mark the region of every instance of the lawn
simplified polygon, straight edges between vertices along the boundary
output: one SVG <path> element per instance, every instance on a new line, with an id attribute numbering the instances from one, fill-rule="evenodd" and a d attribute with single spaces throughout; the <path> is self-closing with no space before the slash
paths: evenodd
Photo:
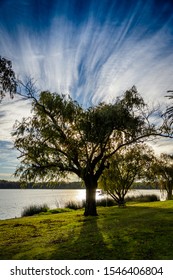
<path id="1" fill-rule="evenodd" d="M 46 214 L 0 221 L 0 259 L 65 259 L 69 260 L 76 259 L 115 259 L 120 260 L 163 259 L 168 260 L 173 258 L 173 201 L 158 202 L 136 203 L 129 203 L 126 208 L 110 207 L 98 207 L 98 217 L 83 217 L 83 210 L 78 210 L 69 212 L 54 214 Z"/>

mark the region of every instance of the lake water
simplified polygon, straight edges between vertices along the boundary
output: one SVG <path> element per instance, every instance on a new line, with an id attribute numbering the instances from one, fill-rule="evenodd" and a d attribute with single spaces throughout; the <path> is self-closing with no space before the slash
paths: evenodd
<path id="1" fill-rule="evenodd" d="M 21 217 L 21 213 L 25 207 L 35 204 L 38 205 L 46 203 L 51 209 L 56 208 L 63 208 L 66 202 L 73 201 L 79 202 L 85 199 L 85 189 L 76 190 L 76 189 L 65 190 L 59 189 L 60 190 L 50 189 L 20 189 L 0 189 L 0 220 L 8 219 L 10 218 Z M 133 195 L 137 196 L 143 194 L 156 194 L 161 200 L 165 200 L 165 194 L 160 195 L 160 190 L 134 190 L 130 191 L 128 195 Z M 102 196 L 97 195 L 96 199 L 101 199 Z"/>

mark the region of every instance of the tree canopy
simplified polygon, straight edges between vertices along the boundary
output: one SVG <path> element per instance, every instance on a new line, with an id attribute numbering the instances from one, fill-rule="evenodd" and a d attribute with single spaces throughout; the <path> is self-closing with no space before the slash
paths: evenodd
<path id="1" fill-rule="evenodd" d="M 9 93 L 12 98 L 13 96 L 13 94 L 16 93 L 17 87 L 17 82 L 14 71 L 13 72 L 12 65 L 11 61 L 7 59 L 0 56 L 0 103 L 1 101 L 7 92 Z"/>
<path id="2" fill-rule="evenodd" d="M 155 157 L 155 159 L 152 164 L 150 170 L 150 172 L 148 172 L 148 179 L 155 184 L 159 185 L 160 189 L 162 190 L 166 190 L 167 194 L 167 199 L 171 200 L 173 197 L 172 198 L 173 182 L 173 156 L 168 154 L 163 153 L 159 156 Z"/>
<path id="3" fill-rule="evenodd" d="M 85 215 L 97 215 L 95 196 L 98 180 L 105 168 L 109 168 L 109 159 L 122 148 L 128 145 L 142 141 L 152 136 L 154 137 L 162 135 L 167 127 L 164 121 L 161 126 L 158 126 L 158 122 L 154 123 L 150 122 L 150 113 L 142 98 L 134 86 L 128 90 L 112 104 L 101 103 L 96 106 L 85 109 L 75 101 L 68 96 L 58 94 L 47 91 L 41 92 L 40 97 L 37 99 L 32 92 L 29 91 L 29 96 L 33 101 L 32 105 L 33 113 L 32 117 L 25 119 L 21 122 L 16 122 L 13 135 L 15 138 L 14 146 L 20 151 L 21 164 L 17 169 L 15 175 L 20 177 L 22 181 L 56 180 L 61 178 L 70 173 L 74 173 L 85 183 L 86 189 L 86 202 Z"/>
<path id="4" fill-rule="evenodd" d="M 168 107 L 165 113 L 166 116 L 167 114 L 169 121 L 170 119 L 171 126 L 173 122 L 173 106 L 172 105 Z M 168 90 L 167 92 L 170 94 L 165 97 L 168 97 L 171 101 L 173 98 L 173 90 Z"/>
<path id="5" fill-rule="evenodd" d="M 154 155 L 153 151 L 150 147 L 145 144 L 133 144 L 129 146 L 125 146 L 112 156 L 110 160 L 110 164 L 109 169 L 105 169 L 102 175 L 99 180 L 99 186 L 105 190 L 106 190 L 109 195 L 116 201 L 119 206 L 125 206 L 125 197 L 132 185 L 136 179 L 142 179 L 145 175 L 146 171 L 150 168 Z"/>

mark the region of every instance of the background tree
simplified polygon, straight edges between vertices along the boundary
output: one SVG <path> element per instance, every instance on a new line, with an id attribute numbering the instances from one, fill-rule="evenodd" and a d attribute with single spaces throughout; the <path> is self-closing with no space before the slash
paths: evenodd
<path id="1" fill-rule="evenodd" d="M 16 170 L 15 175 L 20 177 L 21 181 L 57 180 L 62 177 L 70 173 L 74 173 L 84 181 L 86 189 L 86 200 L 85 215 L 97 215 L 95 194 L 99 179 L 105 168 L 109 167 L 109 159 L 122 148 L 133 143 L 136 143 L 151 136 L 155 137 L 162 135 L 162 130 L 164 126 L 159 127 L 149 121 L 148 108 L 134 86 L 133 88 L 125 92 L 123 96 L 119 98 L 112 104 L 108 104 L 102 103 L 94 107 L 84 109 L 76 102 L 69 97 L 52 93 L 46 91 L 41 93 L 39 99 L 35 98 L 34 94 L 29 88 L 28 95 L 33 101 L 32 106 L 33 110 L 33 114 L 31 118 L 25 119 L 21 122 L 16 122 L 14 135 L 15 137 L 14 145 L 20 152 L 21 164 Z"/>
<path id="2" fill-rule="evenodd" d="M 169 118 L 171 125 L 173 122 L 173 106 L 169 106 L 166 111 L 165 113 L 168 117 L 168 120 Z M 165 96 L 172 100 L 173 98 L 173 90 L 168 90 L 167 92 L 172 94 Z"/>
<path id="3" fill-rule="evenodd" d="M 1 101 L 7 92 L 9 93 L 12 98 L 13 96 L 13 94 L 16 93 L 17 87 L 17 81 L 15 77 L 15 74 L 12 68 L 12 64 L 10 60 L 7 60 L 7 59 L 0 56 L 0 103 Z"/>
<path id="4" fill-rule="evenodd" d="M 167 194 L 167 199 L 170 200 L 172 199 L 173 181 L 173 156 L 168 154 L 165 154 L 163 153 L 153 161 L 152 167 L 149 172 L 148 175 L 149 180 L 153 182 L 154 184 L 159 185 L 160 189 L 162 190 L 166 190 Z"/>
<path id="5" fill-rule="evenodd" d="M 99 186 L 105 190 L 106 190 L 109 195 L 116 201 L 119 206 L 125 206 L 125 197 L 128 192 L 131 188 L 135 180 L 136 179 L 140 179 L 144 177 L 147 169 L 149 169 L 154 155 L 152 149 L 148 146 L 144 144 L 140 144 L 136 145 L 132 144 L 134 145 L 124 147 L 114 154 L 110 160 L 110 164 L 109 169 L 105 169 L 99 181 Z"/>

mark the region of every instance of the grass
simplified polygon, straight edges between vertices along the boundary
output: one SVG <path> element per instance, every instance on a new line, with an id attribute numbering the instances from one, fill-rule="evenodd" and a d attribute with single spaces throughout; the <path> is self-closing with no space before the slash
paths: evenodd
<path id="1" fill-rule="evenodd" d="M 173 260 L 173 244 L 172 240 L 173 232 L 173 201 L 163 201 L 165 202 L 155 201 L 157 202 L 133 203 L 129 202 L 125 208 L 120 208 L 116 206 L 110 207 L 98 207 L 98 217 L 83 217 L 83 210 L 69 211 L 67 208 L 65 213 L 56 213 L 48 212 L 30 217 L 26 217 L 0 221 L 0 259 L 66 259 L 70 260 L 75 259 L 120 259 L 134 260 L 136 259 Z"/>

